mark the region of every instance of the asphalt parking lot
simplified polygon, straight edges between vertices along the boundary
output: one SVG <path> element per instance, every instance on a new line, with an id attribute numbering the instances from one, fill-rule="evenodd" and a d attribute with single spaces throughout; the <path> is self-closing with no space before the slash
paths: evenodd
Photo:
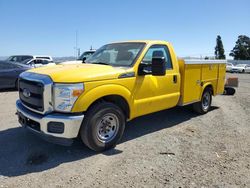
<path id="1" fill-rule="evenodd" d="M 250 187 L 250 82 L 250 74 L 232 74 L 239 77 L 240 84 L 235 96 L 218 96 L 213 98 L 212 109 L 208 114 L 199 117 L 191 111 L 189 107 L 178 107 L 135 119 L 128 123 L 122 141 L 115 149 L 98 154 L 90 150 L 77 141 L 70 147 L 65 147 L 48 143 L 33 135 L 20 127 L 15 116 L 15 102 L 18 97 L 17 91 L 0 91 L 0 187 L 118 187 L 234 187 Z"/>

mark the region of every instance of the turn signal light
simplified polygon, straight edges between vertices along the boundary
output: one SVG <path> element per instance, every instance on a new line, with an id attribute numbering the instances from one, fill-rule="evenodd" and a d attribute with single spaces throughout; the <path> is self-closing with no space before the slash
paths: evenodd
<path id="1" fill-rule="evenodd" d="M 84 90 L 80 89 L 76 89 L 78 90 L 73 90 L 73 94 L 72 92 L 73 97 L 78 97 L 82 94 Z"/>

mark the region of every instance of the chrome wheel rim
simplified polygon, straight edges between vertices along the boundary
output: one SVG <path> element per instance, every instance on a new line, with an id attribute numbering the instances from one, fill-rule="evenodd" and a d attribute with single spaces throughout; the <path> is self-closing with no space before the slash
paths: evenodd
<path id="1" fill-rule="evenodd" d="M 110 142 L 117 134 L 119 127 L 119 121 L 118 117 L 115 114 L 111 113 L 107 113 L 109 114 L 105 114 L 100 120 L 97 125 L 97 136 L 98 140 L 104 143 Z"/>
<path id="2" fill-rule="evenodd" d="M 204 110 L 208 110 L 208 109 L 210 105 L 211 97 L 209 92 L 206 92 L 203 97 L 202 102 L 202 106 Z"/>

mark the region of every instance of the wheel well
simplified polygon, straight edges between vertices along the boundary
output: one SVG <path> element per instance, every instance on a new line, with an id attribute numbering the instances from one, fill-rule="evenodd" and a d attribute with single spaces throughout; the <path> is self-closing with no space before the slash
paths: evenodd
<path id="1" fill-rule="evenodd" d="M 118 95 L 109 95 L 98 99 L 93 103 L 91 105 L 89 108 L 93 105 L 99 102 L 100 102 L 104 101 L 113 103 L 120 107 L 124 113 L 127 119 L 128 118 L 130 117 L 130 111 L 129 106 L 126 100 L 122 97 Z"/>
<path id="2" fill-rule="evenodd" d="M 207 85 L 204 89 L 203 91 L 206 91 L 204 90 L 209 89 L 212 93 L 212 95 L 214 95 L 214 91 L 212 85 Z"/>

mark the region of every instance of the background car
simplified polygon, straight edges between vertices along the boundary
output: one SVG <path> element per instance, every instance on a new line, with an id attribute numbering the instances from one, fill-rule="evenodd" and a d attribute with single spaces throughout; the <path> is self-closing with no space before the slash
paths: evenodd
<path id="1" fill-rule="evenodd" d="M 91 50 L 83 52 L 81 56 L 78 56 L 80 57 L 76 60 L 81 60 L 81 61 L 85 60 L 93 54 L 94 54 L 96 50 Z"/>
<path id="2" fill-rule="evenodd" d="M 91 50 L 83 52 L 81 56 L 79 56 L 79 58 L 77 60 L 73 61 L 67 61 L 59 63 L 59 64 L 63 65 L 61 64 L 81 64 L 82 63 L 88 58 L 94 54 L 96 50 Z"/>
<path id="3" fill-rule="evenodd" d="M 21 73 L 25 71 L 30 69 L 31 67 L 20 63 L 16 63 L 5 61 L 0 61 L 0 89 L 16 88 L 17 90 L 18 84 L 18 78 Z"/>
<path id="4" fill-rule="evenodd" d="M 240 73 L 250 72 L 250 65 L 246 64 L 239 64 L 235 65 L 232 69 L 231 72 Z"/>
<path id="5" fill-rule="evenodd" d="M 35 68 L 43 66 L 47 66 L 56 65 L 53 61 L 48 59 L 43 59 L 37 58 L 35 59 L 27 59 L 21 62 L 19 63 L 21 63 L 28 66 Z"/>
<path id="6" fill-rule="evenodd" d="M 250 73 L 250 65 L 248 64 L 245 69 L 246 74 L 247 73 Z"/>
<path id="7" fill-rule="evenodd" d="M 227 63 L 226 66 L 226 70 L 227 72 L 231 72 L 234 66 L 232 63 Z"/>
<path id="8" fill-rule="evenodd" d="M 16 62 L 20 62 L 24 61 L 28 59 L 46 59 L 52 61 L 53 61 L 52 57 L 47 55 L 13 55 L 6 59 L 6 61 Z"/>
<path id="9" fill-rule="evenodd" d="M 6 61 L 15 62 L 21 62 L 28 59 L 32 59 L 34 57 L 30 55 L 13 55 L 15 56 L 10 56 L 10 57 L 6 59 Z"/>

